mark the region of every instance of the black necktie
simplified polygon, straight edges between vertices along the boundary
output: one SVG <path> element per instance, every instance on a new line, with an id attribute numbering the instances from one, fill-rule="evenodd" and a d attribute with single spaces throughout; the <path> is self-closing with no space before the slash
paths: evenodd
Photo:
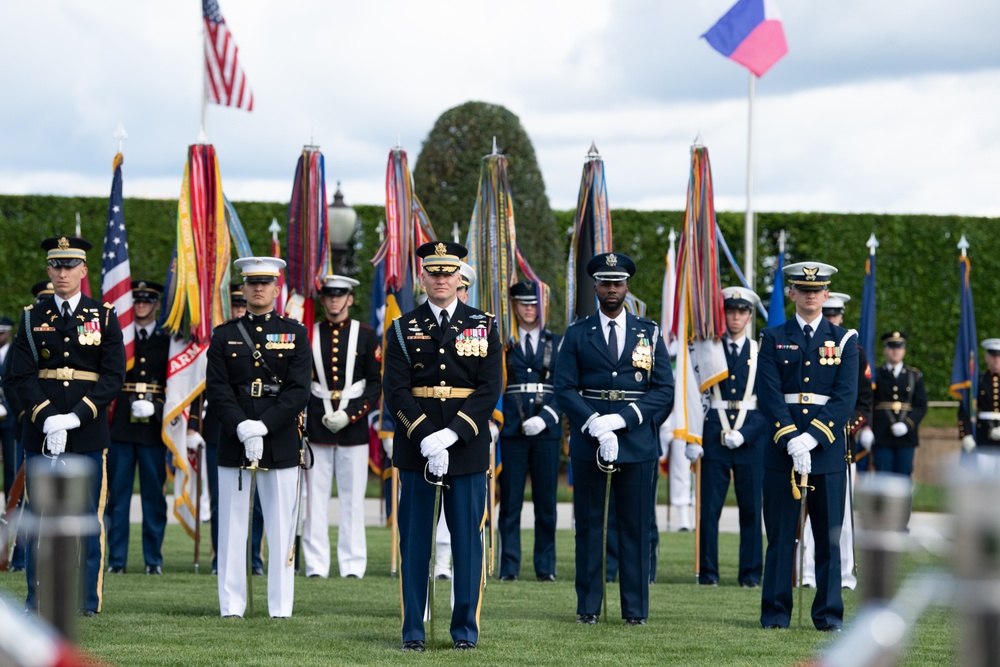
<path id="1" fill-rule="evenodd" d="M 139 340 L 144 341 L 146 341 L 148 336 L 147 331 L 143 328 L 142 327 L 139 331 Z"/>
<path id="2" fill-rule="evenodd" d="M 68 301 L 63 301 L 62 306 L 62 315 L 64 319 L 68 321 L 72 316 L 69 306 Z"/>
<path id="3" fill-rule="evenodd" d="M 616 322 L 612 319 L 607 326 L 609 326 L 608 343 L 609 356 L 613 364 L 617 363 L 619 355 L 618 350 L 618 344 L 616 330 Z"/>
<path id="4" fill-rule="evenodd" d="M 441 312 L 440 321 L 442 330 L 446 329 L 449 325 L 450 321 L 449 315 L 447 310 L 442 310 Z"/>
<path id="5" fill-rule="evenodd" d="M 730 344 L 731 354 L 734 359 L 738 356 L 738 347 L 736 343 L 735 342 L 731 342 Z"/>
<path id="6" fill-rule="evenodd" d="M 534 355 L 534 347 L 533 349 L 531 334 L 526 334 L 525 341 L 525 357 L 529 362 L 533 359 Z"/>
<path id="7" fill-rule="evenodd" d="M 811 340 L 813 329 L 810 324 L 806 324 L 803 328 L 803 333 L 804 333 L 807 344 L 811 342 Z"/>

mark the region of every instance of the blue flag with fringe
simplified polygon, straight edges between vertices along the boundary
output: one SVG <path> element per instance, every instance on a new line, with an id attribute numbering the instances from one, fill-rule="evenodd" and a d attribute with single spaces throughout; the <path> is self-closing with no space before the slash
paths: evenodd
<path id="1" fill-rule="evenodd" d="M 963 255 L 959 260 L 960 276 L 960 319 L 953 364 L 952 375 L 949 393 L 962 402 L 962 410 L 967 410 L 966 414 L 976 415 L 975 401 L 977 396 L 978 364 L 976 327 L 970 280 L 971 264 L 968 257 Z"/>

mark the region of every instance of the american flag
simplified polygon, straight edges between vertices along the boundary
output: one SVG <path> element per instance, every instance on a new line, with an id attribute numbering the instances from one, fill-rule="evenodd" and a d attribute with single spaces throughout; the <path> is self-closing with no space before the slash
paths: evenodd
<path id="1" fill-rule="evenodd" d="M 206 75 L 205 79 L 206 95 L 208 101 L 223 106 L 229 106 L 253 111 L 253 96 L 238 58 L 238 48 L 226 24 L 216 0 L 203 0 L 203 14 L 205 25 L 205 53 Z"/>
<path id="2" fill-rule="evenodd" d="M 122 330 L 125 347 L 127 368 L 131 369 L 134 362 L 134 343 L 135 339 L 133 301 L 131 287 L 131 276 L 126 229 L 122 209 L 122 153 L 117 153 L 114 160 L 114 174 L 108 209 L 108 221 L 103 243 L 101 278 L 101 288 L 104 301 L 110 303 L 115 307 Z"/>

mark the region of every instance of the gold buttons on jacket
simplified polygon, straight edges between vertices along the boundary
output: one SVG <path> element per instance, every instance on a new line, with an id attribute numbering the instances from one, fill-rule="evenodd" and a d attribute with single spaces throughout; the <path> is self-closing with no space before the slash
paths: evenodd
<path id="1" fill-rule="evenodd" d="M 445 364 L 441 364 L 440 366 L 440 370 L 446 370 L 446 366 Z"/>

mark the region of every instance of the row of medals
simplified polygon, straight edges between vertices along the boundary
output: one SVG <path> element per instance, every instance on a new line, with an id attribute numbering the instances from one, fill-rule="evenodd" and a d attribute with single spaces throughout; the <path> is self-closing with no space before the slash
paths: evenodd
<path id="1" fill-rule="evenodd" d="M 459 356 L 467 356 L 471 357 L 475 356 L 486 357 L 488 349 L 488 342 L 485 329 L 467 329 L 456 337 L 455 343 L 456 351 Z"/>
<path id="2" fill-rule="evenodd" d="M 99 329 L 89 329 L 85 326 L 78 326 L 78 340 L 81 345 L 94 345 L 99 346 L 101 342 L 101 333 Z"/>
<path id="3" fill-rule="evenodd" d="M 841 365 L 841 348 L 835 346 L 834 341 L 825 341 L 823 346 L 819 350 L 820 357 L 819 362 L 822 365 Z"/>
<path id="4" fill-rule="evenodd" d="M 652 355 L 650 343 L 647 338 L 641 338 L 632 353 L 632 358 L 633 366 L 647 370 L 650 370 L 652 365 Z"/>

